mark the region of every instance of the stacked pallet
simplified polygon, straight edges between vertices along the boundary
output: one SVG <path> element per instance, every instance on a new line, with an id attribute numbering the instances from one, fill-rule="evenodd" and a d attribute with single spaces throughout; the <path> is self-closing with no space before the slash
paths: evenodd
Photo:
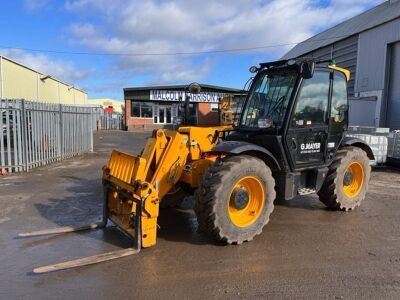
<path id="1" fill-rule="evenodd" d="M 390 132 L 388 135 L 388 155 L 389 157 L 400 161 L 400 132 Z"/>

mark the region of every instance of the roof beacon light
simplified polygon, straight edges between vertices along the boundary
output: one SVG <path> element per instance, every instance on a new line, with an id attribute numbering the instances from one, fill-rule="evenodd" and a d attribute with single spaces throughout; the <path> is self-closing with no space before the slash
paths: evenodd
<path id="1" fill-rule="evenodd" d="M 329 63 L 330 66 L 336 66 L 336 59 L 331 59 Z"/>

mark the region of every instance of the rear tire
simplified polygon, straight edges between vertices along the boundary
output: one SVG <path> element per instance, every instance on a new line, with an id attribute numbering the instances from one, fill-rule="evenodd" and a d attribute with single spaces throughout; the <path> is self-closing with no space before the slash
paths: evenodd
<path id="1" fill-rule="evenodd" d="M 320 201 L 327 205 L 330 209 L 348 211 L 353 209 L 360 205 L 366 194 L 370 177 L 371 169 L 366 152 L 359 148 L 355 147 L 346 147 L 346 148 L 338 151 L 335 160 L 331 165 L 327 176 L 319 192 L 318 193 Z"/>
<path id="2" fill-rule="evenodd" d="M 218 160 L 203 177 L 198 188 L 195 193 L 195 210 L 199 225 L 199 229 L 215 240 L 225 242 L 229 244 L 240 244 L 246 241 L 250 241 L 257 235 L 261 233 L 263 228 L 268 222 L 274 207 L 273 202 L 276 196 L 275 188 L 275 182 L 270 169 L 263 161 L 255 157 L 244 155 L 231 157 L 223 160 Z"/>

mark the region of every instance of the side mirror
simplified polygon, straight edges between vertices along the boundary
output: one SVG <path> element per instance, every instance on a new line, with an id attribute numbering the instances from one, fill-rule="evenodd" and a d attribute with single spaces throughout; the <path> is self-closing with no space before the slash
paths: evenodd
<path id="1" fill-rule="evenodd" d="M 309 79 L 313 77 L 315 68 L 315 62 L 313 61 L 304 61 L 300 64 L 299 68 L 299 72 L 302 78 L 307 79 Z"/>

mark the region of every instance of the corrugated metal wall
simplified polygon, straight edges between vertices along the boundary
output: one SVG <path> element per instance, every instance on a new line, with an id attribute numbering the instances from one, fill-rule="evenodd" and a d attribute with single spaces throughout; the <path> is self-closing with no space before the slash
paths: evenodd
<path id="1" fill-rule="evenodd" d="M 334 58 L 338 66 L 346 68 L 351 71 L 351 77 L 348 86 L 349 95 L 352 96 L 354 95 L 354 89 L 356 74 L 357 57 L 358 47 L 358 34 L 330 45 L 316 50 L 307 54 L 303 55 L 304 56 L 311 57 L 319 59 L 330 59 Z"/>
<path id="2" fill-rule="evenodd" d="M 75 96 L 75 103 L 81 103 L 88 104 L 87 99 L 87 94 L 82 92 L 78 90 L 74 90 Z"/>
<path id="3" fill-rule="evenodd" d="M 397 128 L 389 119 L 392 118 L 391 114 L 394 110 L 398 112 L 398 102 L 390 107 L 389 87 L 390 75 L 392 68 L 390 45 L 400 41 L 400 18 L 396 19 L 364 32 L 360 33 L 359 38 L 358 67 L 357 65 L 357 79 L 355 89 L 362 96 L 375 94 L 378 98 L 376 112 L 378 121 L 376 125 L 386 127 Z M 398 120 L 398 114 L 394 118 Z"/>
<path id="4" fill-rule="evenodd" d="M 65 85 L 59 85 L 59 87 L 60 103 L 71 104 L 75 104 L 76 101 L 74 93 L 74 89 Z"/>
<path id="5" fill-rule="evenodd" d="M 375 121 L 376 101 L 377 101 L 376 97 L 372 97 L 356 98 L 351 97 L 349 100 L 349 126 L 366 126 L 375 127 Z"/>
<path id="6" fill-rule="evenodd" d="M 359 38 L 359 43 L 358 72 L 356 86 L 356 92 L 364 92 L 380 90 L 384 90 L 386 86 L 385 78 L 388 70 L 387 65 L 388 44 L 400 41 L 400 18 L 364 32 L 360 33 Z"/>
<path id="7" fill-rule="evenodd" d="M 71 104 L 87 105 L 87 94 L 80 90 L 58 80 L 51 78 L 40 80 L 44 75 L 31 69 L 6 58 L 0 57 L 1 61 L 0 68 L 1 80 L 0 89 L 0 98 L 17 99 L 23 99 L 37 101 L 37 100 L 44 101 L 48 103 Z"/>
<path id="8" fill-rule="evenodd" d="M 388 104 L 386 124 L 388 128 L 395 129 L 400 129 L 400 41 L 392 45 L 391 46 L 390 74 L 388 92 Z"/>
<path id="9" fill-rule="evenodd" d="M 2 98 L 20 98 L 37 100 L 37 74 L 27 69 L 21 67 L 5 59 L 2 59 L 2 80 L 3 92 Z"/>
<path id="10" fill-rule="evenodd" d="M 50 79 L 48 79 L 44 81 L 40 80 L 38 81 L 40 98 L 49 103 L 57 103 L 59 98 L 58 91 L 58 82 L 55 81 Z"/>

